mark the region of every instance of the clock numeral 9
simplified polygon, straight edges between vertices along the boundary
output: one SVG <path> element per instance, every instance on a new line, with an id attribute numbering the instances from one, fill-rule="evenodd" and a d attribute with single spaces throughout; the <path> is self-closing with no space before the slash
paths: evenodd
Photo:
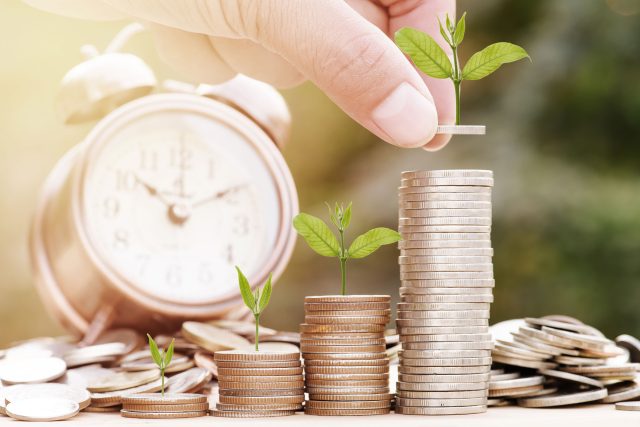
<path id="1" fill-rule="evenodd" d="M 110 219 L 114 218 L 118 215 L 120 208 L 119 202 L 116 198 L 112 197 L 107 197 L 109 198 L 104 199 L 102 206 L 103 210 L 103 214 L 105 218 Z"/>

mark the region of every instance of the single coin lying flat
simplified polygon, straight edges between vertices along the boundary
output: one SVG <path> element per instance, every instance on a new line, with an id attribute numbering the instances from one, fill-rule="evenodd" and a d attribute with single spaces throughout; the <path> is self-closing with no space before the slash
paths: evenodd
<path id="1" fill-rule="evenodd" d="M 46 357 L 42 358 L 16 359 L 9 359 L 0 361 L 0 379 L 5 385 L 12 384 L 43 383 L 54 380 L 63 376 L 66 370 L 66 365 L 63 359 L 53 357 Z"/>
<path id="2" fill-rule="evenodd" d="M 8 416 L 17 420 L 28 421 L 55 421 L 68 419 L 79 413 L 79 404 L 71 400 L 58 398 L 30 398 L 18 400 L 10 403 L 6 406 L 6 412 Z"/>
<path id="3" fill-rule="evenodd" d="M 486 135 L 486 125 L 438 125 L 436 132 L 438 134 L 463 135 Z"/>

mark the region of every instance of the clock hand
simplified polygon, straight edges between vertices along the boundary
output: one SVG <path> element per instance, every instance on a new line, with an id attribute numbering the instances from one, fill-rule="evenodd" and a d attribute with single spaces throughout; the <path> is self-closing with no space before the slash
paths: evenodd
<path id="1" fill-rule="evenodd" d="M 215 200 L 220 199 L 231 193 L 236 191 L 247 185 L 245 184 L 242 184 L 231 187 L 224 190 L 218 191 L 208 196 L 196 201 L 192 203 L 192 207 L 194 208 L 207 203 Z"/>
<path id="2" fill-rule="evenodd" d="M 139 184 L 143 186 L 150 195 L 157 198 L 164 204 L 171 207 L 174 203 L 165 197 L 163 192 L 160 192 L 157 188 L 143 180 L 136 174 L 134 174 L 135 179 Z"/>

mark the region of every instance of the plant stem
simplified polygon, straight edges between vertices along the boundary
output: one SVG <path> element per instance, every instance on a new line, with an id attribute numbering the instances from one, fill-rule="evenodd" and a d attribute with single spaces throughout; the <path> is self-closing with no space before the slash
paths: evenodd
<path id="1" fill-rule="evenodd" d="M 164 397 L 164 391 L 165 373 L 164 375 L 165 370 L 163 367 L 161 370 L 161 396 Z"/>
<path id="2" fill-rule="evenodd" d="M 460 88 L 462 80 L 458 57 L 457 46 L 453 44 L 449 46 L 452 48 L 454 65 L 454 74 L 452 80 L 454 85 L 456 106 L 456 119 L 455 124 L 460 126 L 460 109 L 461 111 L 460 102 Z M 451 35 L 452 39 L 453 41 L 453 35 Z"/>
<path id="3" fill-rule="evenodd" d="M 345 252 L 346 252 L 345 248 L 344 239 L 344 230 L 341 226 L 339 229 L 341 250 L 340 257 L 341 281 L 341 293 L 343 296 L 346 295 L 346 264 L 347 258 Z"/>
<path id="4" fill-rule="evenodd" d="M 254 314 L 255 320 L 255 351 L 258 352 L 259 350 L 259 322 L 260 314 Z"/>

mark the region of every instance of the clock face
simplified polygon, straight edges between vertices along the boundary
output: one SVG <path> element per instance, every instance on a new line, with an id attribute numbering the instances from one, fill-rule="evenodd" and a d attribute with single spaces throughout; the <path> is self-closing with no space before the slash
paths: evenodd
<path id="1" fill-rule="evenodd" d="M 85 168 L 81 206 L 87 234 L 101 260 L 126 281 L 145 293 L 167 301 L 189 304 L 203 304 L 238 294 L 236 264 L 250 277 L 258 273 L 273 256 L 273 252 L 283 228 L 282 189 L 270 162 L 265 160 L 265 151 L 235 127 L 211 116 L 181 109 L 159 109 L 125 121 L 108 132 L 92 154 Z"/>

